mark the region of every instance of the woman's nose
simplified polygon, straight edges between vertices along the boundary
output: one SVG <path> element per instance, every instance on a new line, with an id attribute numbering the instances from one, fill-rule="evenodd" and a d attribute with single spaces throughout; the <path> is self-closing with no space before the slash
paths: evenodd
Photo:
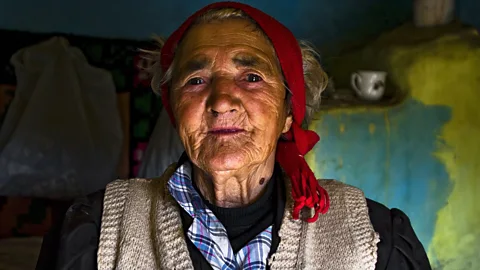
<path id="1" fill-rule="evenodd" d="M 211 91 L 208 100 L 207 105 L 207 109 L 209 113 L 216 117 L 216 116 L 228 114 L 234 114 L 239 111 L 241 107 L 241 103 L 238 97 L 238 92 L 239 90 L 232 79 L 224 78 L 218 78 L 213 81 L 211 87 Z"/>

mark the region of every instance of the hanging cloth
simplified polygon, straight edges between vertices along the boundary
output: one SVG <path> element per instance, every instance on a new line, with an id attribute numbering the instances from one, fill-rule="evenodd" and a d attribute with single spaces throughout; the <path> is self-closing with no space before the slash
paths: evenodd
<path id="1" fill-rule="evenodd" d="M 122 129 L 116 102 L 116 91 L 111 75 L 108 71 L 90 66 L 80 50 L 70 46 L 67 40 L 61 37 L 55 37 L 44 42 L 20 50 L 12 56 L 11 62 L 15 69 L 18 84 L 15 95 L 0 131 L 0 195 L 17 196 L 30 196 L 50 198 L 71 198 L 84 195 L 102 188 L 114 178 L 122 147 Z"/>

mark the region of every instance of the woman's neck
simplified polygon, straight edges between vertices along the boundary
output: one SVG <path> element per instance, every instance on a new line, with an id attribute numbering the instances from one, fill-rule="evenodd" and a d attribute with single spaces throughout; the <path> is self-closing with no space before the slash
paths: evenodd
<path id="1" fill-rule="evenodd" d="M 204 198 L 213 204 L 220 207 L 231 208 L 239 207 L 248 205 L 252 203 L 261 196 L 268 182 L 271 178 L 273 174 L 275 162 L 274 157 L 267 159 L 266 163 L 258 165 L 254 167 L 246 168 L 242 170 L 232 171 L 213 172 L 208 174 L 199 168 L 195 166 L 193 170 L 194 180 Z"/>

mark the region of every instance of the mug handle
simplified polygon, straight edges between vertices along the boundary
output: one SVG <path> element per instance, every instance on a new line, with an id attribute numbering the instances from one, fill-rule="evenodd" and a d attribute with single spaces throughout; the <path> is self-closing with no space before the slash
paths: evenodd
<path id="1" fill-rule="evenodd" d="M 359 82 L 361 82 L 361 78 L 359 74 L 355 72 L 351 76 L 351 85 L 353 89 L 358 93 L 356 94 L 361 94 L 361 91 L 358 85 Z"/>

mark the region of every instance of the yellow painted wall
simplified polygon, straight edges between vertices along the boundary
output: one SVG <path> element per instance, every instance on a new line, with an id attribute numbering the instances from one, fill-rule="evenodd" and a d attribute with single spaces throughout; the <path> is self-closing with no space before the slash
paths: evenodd
<path id="1" fill-rule="evenodd" d="M 428 250 L 431 257 L 436 257 L 445 269 L 459 270 L 464 269 L 480 269 L 480 158 L 480 38 L 476 32 L 471 32 L 465 36 L 453 35 L 446 36 L 431 43 L 424 44 L 413 50 L 399 51 L 392 55 L 392 64 L 415 59 L 408 67 L 408 72 L 403 73 L 404 77 L 399 74 L 398 81 L 405 82 L 405 88 L 411 89 L 412 97 L 428 105 L 444 105 L 450 107 L 452 112 L 452 118 L 443 128 L 439 134 L 440 138 L 445 141 L 445 145 L 440 145 L 435 155 L 444 163 L 453 185 L 453 189 L 444 208 L 439 211 L 433 238 Z"/>

